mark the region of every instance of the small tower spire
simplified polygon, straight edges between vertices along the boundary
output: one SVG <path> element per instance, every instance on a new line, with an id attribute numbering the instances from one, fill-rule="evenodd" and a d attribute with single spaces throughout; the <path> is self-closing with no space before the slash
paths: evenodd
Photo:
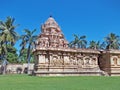
<path id="1" fill-rule="evenodd" d="M 52 15 L 49 16 L 52 17 Z"/>
<path id="2" fill-rule="evenodd" d="M 50 18 L 52 18 L 52 14 L 50 14 Z"/>
<path id="3" fill-rule="evenodd" d="M 50 16 L 48 17 L 52 18 L 52 12 L 50 12 Z"/>

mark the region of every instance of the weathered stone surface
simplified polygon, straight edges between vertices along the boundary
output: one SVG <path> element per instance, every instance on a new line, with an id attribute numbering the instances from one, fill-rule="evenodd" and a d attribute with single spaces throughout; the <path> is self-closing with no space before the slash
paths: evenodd
<path id="1" fill-rule="evenodd" d="M 101 54 L 100 59 L 99 57 L 100 63 L 100 65 L 99 63 L 101 70 L 102 70 L 108 73 L 108 75 L 115 76 L 120 76 L 120 51 L 118 50 L 110 50 L 106 51 L 103 51 Z"/>
<path id="2" fill-rule="evenodd" d="M 25 69 L 27 68 L 28 64 L 26 63 L 22 63 L 24 64 L 8 64 L 6 67 L 6 73 L 9 74 L 23 73 L 25 73 Z M 30 65 L 30 71 L 33 71 L 34 69 L 34 64 L 32 62 Z M 2 68 L 1 64 L 0 66 L 0 70 Z"/>
<path id="3" fill-rule="evenodd" d="M 84 74 L 89 75 L 89 74 L 94 75 L 96 74 L 97 75 L 99 74 L 100 76 L 100 70 L 98 64 L 98 56 L 100 53 L 100 52 L 96 50 L 84 49 L 73 49 L 68 47 L 68 42 L 65 38 L 59 26 L 56 22 L 51 16 L 45 23 L 45 24 L 42 25 L 41 29 L 42 29 L 38 39 L 36 42 L 36 49 L 33 50 L 36 61 L 35 64 L 35 71 L 34 69 L 35 75 L 80 75 Z"/>
<path id="4" fill-rule="evenodd" d="M 41 27 L 41 33 L 36 41 L 36 47 L 33 51 L 35 59 L 34 74 L 38 76 L 43 76 L 50 75 L 48 76 L 54 75 L 52 76 L 64 75 L 62 76 L 71 75 L 110 75 L 120 75 L 120 51 L 118 50 L 101 51 L 97 50 L 89 49 L 83 49 L 69 48 L 68 46 L 68 42 L 65 38 L 63 33 L 62 33 L 61 29 L 57 23 L 54 19 L 55 18 L 50 17 Z"/>

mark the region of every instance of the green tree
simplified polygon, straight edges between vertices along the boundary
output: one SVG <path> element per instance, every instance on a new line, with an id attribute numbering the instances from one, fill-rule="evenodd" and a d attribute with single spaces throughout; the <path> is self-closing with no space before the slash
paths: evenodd
<path id="1" fill-rule="evenodd" d="M 22 50 L 22 53 L 19 58 L 19 62 L 22 63 L 27 63 L 28 62 L 27 59 L 27 50 L 29 49 L 25 48 Z"/>
<path id="2" fill-rule="evenodd" d="M 7 49 L 4 44 L 2 44 L 2 42 L 0 41 L 0 63 L 1 63 L 6 59 L 4 59 L 4 56 L 7 53 Z M 1 39 L 0 39 L 1 40 Z"/>
<path id="3" fill-rule="evenodd" d="M 6 64 L 5 63 L 7 59 L 7 46 L 8 44 L 12 46 L 13 46 L 18 39 L 18 35 L 15 31 L 15 29 L 17 26 L 18 25 L 14 25 L 14 23 L 15 19 L 10 17 L 7 17 L 6 21 L 4 22 L 5 21 L 0 21 L 0 38 L 1 36 L 0 40 L 1 38 L 0 42 L 1 46 L 0 44 L 1 51 L 4 47 L 4 51 L 1 52 L 2 59 L 4 63 L 3 64 L 4 67 L 3 74 L 5 74 L 5 70 Z"/>
<path id="4" fill-rule="evenodd" d="M 27 59 L 27 53 L 28 49 L 26 48 L 21 52 L 25 53 L 23 54 L 19 57 L 19 63 L 27 63 L 28 62 Z M 32 51 L 30 51 L 31 60 L 30 61 L 32 64 L 34 61 Z"/>
<path id="5" fill-rule="evenodd" d="M 106 38 L 105 36 L 106 49 L 119 49 L 120 41 L 120 37 L 117 35 L 113 33 L 110 33 Z"/>
<path id="6" fill-rule="evenodd" d="M 91 40 L 88 48 L 93 49 L 100 49 L 100 42 L 99 41 L 97 42 L 92 40 L 92 42 Z"/>
<path id="7" fill-rule="evenodd" d="M 8 51 L 7 56 L 7 61 L 10 63 L 18 63 L 18 58 L 17 49 L 14 47 L 10 45 L 8 45 L 7 48 Z"/>
<path id="8" fill-rule="evenodd" d="M 29 66 L 31 58 L 31 52 L 32 50 L 35 46 L 35 42 L 37 38 L 36 34 L 35 36 L 34 34 L 36 30 L 35 28 L 33 31 L 31 31 L 27 29 L 24 30 L 25 33 L 26 34 L 21 36 L 22 41 L 20 45 L 22 47 L 20 51 L 20 56 L 24 54 L 24 50 L 27 46 L 27 55 L 28 69 L 28 75 L 30 73 L 29 70 Z"/>
<path id="9" fill-rule="evenodd" d="M 82 48 L 86 48 L 87 43 L 86 38 L 86 36 L 85 35 L 81 36 L 74 34 L 73 37 L 74 35 L 74 40 L 69 43 L 70 48 L 71 47 Z"/>
<path id="10" fill-rule="evenodd" d="M 106 50 L 106 43 L 104 42 L 103 41 L 100 45 L 100 49 L 104 50 L 105 48 Z"/>

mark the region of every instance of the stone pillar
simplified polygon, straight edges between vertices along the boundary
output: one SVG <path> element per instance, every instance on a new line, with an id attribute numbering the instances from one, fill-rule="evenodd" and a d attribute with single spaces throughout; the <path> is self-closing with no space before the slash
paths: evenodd
<path id="1" fill-rule="evenodd" d="M 50 53 L 49 59 L 50 57 L 49 63 L 51 66 L 52 57 L 52 53 Z"/>

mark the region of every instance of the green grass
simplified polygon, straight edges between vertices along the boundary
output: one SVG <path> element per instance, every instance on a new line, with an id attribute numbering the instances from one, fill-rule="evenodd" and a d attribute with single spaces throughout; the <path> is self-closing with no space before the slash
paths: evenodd
<path id="1" fill-rule="evenodd" d="M 91 77 L 86 76 L 72 77 L 74 76 L 70 77 L 39 77 L 23 75 L 1 75 L 0 78 L 0 90 L 120 90 L 120 77 L 109 77 L 89 76 Z"/>

